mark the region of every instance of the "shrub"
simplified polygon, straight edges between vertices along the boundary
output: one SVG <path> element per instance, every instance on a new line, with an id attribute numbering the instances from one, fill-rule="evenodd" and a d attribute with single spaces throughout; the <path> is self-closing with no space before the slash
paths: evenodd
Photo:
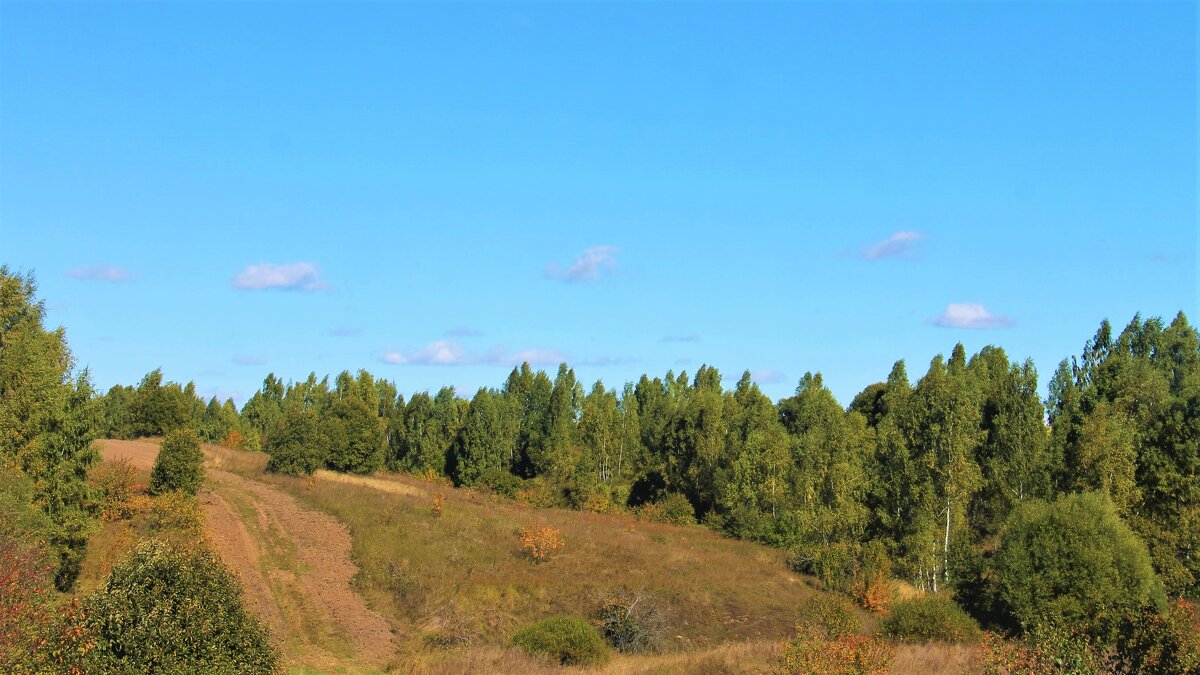
<path id="1" fill-rule="evenodd" d="M 604 640 L 594 626 L 582 618 L 562 616 L 548 618 L 526 626 L 519 630 L 512 638 L 513 645 L 532 655 L 546 656 L 557 661 L 562 665 L 602 665 L 607 661 L 608 655 Z"/>
<path id="2" fill-rule="evenodd" d="M 238 582 L 213 553 L 201 548 L 185 548 L 150 540 L 138 546 L 130 558 L 114 568 L 104 585 L 84 600 L 82 612 L 97 641 L 88 672 L 205 672 L 222 673 L 273 672 L 279 659 L 264 627 L 245 610 Z"/>
<path id="3" fill-rule="evenodd" d="M 431 513 L 435 518 L 439 518 L 442 516 L 444 509 L 444 496 L 441 494 L 435 494 L 432 500 L 431 509 Z"/>
<path id="4" fill-rule="evenodd" d="M 893 646 L 875 636 L 862 636 L 857 634 L 862 625 L 854 608 L 848 601 L 832 596 L 826 596 L 812 601 L 801 607 L 794 640 L 785 646 L 780 656 L 780 667 L 786 673 L 806 674 L 811 673 L 846 675 L 881 675 L 887 672 L 894 654 Z"/>
<path id="5" fill-rule="evenodd" d="M 181 492 L 172 492 L 152 499 L 146 510 L 148 524 L 153 532 L 179 533 L 188 536 L 199 536 L 203 522 L 199 504 L 196 498 Z"/>
<path id="6" fill-rule="evenodd" d="M 522 527 L 518 532 L 519 539 L 523 550 L 530 556 L 533 561 L 538 563 L 547 562 L 559 552 L 565 545 L 561 535 L 561 530 L 545 525 L 530 524 Z"/>
<path id="7" fill-rule="evenodd" d="M 508 498 L 514 498 L 523 485 L 522 479 L 503 468 L 494 467 L 483 472 L 477 483 L 478 487 L 483 487 L 495 494 Z"/>
<path id="8" fill-rule="evenodd" d="M 152 471 L 149 488 L 152 495 L 160 495 L 170 491 L 182 491 L 194 496 L 203 479 L 202 456 L 199 439 L 193 431 L 186 429 L 179 429 L 169 432 L 165 437 Z"/>
<path id="9" fill-rule="evenodd" d="M 134 512 L 132 500 L 137 491 L 137 471 L 127 459 L 122 458 L 114 462 L 103 462 L 94 469 L 89 478 L 89 482 L 96 491 L 102 519 L 106 521 L 112 521 L 130 518 Z"/>
<path id="10" fill-rule="evenodd" d="M 1152 609 L 1126 616 L 1117 642 L 1116 659 L 1121 671 L 1133 673 L 1184 674 L 1200 672 L 1200 619 L 1194 606 L 1186 600 L 1179 599 L 1171 603 L 1166 615 L 1161 615 Z"/>
<path id="11" fill-rule="evenodd" d="M 315 411 L 296 407 L 288 407 L 280 418 L 276 420 L 267 435 L 264 444 L 264 449 L 270 456 L 266 467 L 268 471 L 297 476 L 304 475 L 311 476 L 323 463 L 321 446 L 324 441 Z"/>
<path id="12" fill-rule="evenodd" d="M 680 525 L 696 525 L 695 510 L 686 496 L 680 493 L 669 493 L 659 501 L 642 505 L 637 509 L 636 514 L 639 519 L 651 522 L 659 522 Z"/>
<path id="13" fill-rule="evenodd" d="M 1146 547 L 1119 517 L 1111 500 L 1104 493 L 1069 494 L 1052 503 L 1026 502 L 1015 509 L 1004 525 L 1000 545 L 994 557 L 994 574 L 1001 600 L 1008 606 L 1013 621 L 1027 630 L 1037 626 L 1046 627 L 1056 624 L 1080 628 L 1103 643 L 1111 643 L 1125 614 L 1140 612 L 1144 606 L 1165 607 L 1165 596 L 1155 576 Z"/>
<path id="14" fill-rule="evenodd" d="M 1103 656 L 1088 636 L 1056 627 L 1046 629 L 1034 627 L 1021 639 L 1007 640 L 991 632 L 984 632 L 977 653 L 980 668 L 985 675 L 1094 675 L 1109 672 Z"/>
<path id="15" fill-rule="evenodd" d="M 859 632 L 863 626 L 851 603 L 831 595 L 812 600 L 800 608 L 797 623 L 797 631 L 821 638 L 832 638 L 853 635 Z"/>
<path id="16" fill-rule="evenodd" d="M 245 435 L 239 430 L 234 429 L 227 432 L 219 444 L 223 447 L 229 449 L 240 449 L 246 439 Z"/>
<path id="17" fill-rule="evenodd" d="M 941 595 L 931 595 L 898 601 L 892 608 L 890 615 L 883 621 L 882 630 L 886 635 L 903 641 L 916 642 L 941 641 L 959 643 L 977 642 L 980 636 L 980 629 L 975 620 L 949 598 Z"/>
<path id="18" fill-rule="evenodd" d="M 883 675 L 889 672 L 891 662 L 894 656 L 894 646 L 874 636 L 845 635 L 827 640 L 823 640 L 800 634 L 796 639 L 785 647 L 780 657 L 780 665 L 783 672 L 798 675 L 820 674 L 825 675 Z"/>
<path id="19" fill-rule="evenodd" d="M 625 653 L 637 653 L 657 650 L 666 624 L 665 613 L 653 603 L 653 599 L 641 594 L 621 593 L 613 594 L 604 600 L 597 616 L 597 625 L 609 644 L 619 651 Z"/>
<path id="20" fill-rule="evenodd" d="M 0 671 L 11 672 L 34 659 L 41 636 L 49 622 L 54 599 L 53 567 L 48 551 L 43 547 L 16 537 L 0 534 Z"/>

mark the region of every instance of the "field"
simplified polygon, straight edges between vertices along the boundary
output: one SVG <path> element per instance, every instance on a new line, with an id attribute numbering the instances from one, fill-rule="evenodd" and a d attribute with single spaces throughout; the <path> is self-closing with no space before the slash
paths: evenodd
<path id="1" fill-rule="evenodd" d="M 780 643 L 789 637 L 798 607 L 820 595 L 810 579 L 789 570 L 782 552 L 746 542 L 729 540 L 702 528 L 640 522 L 628 516 L 533 508 L 509 500 L 398 474 L 363 477 L 322 472 L 307 480 L 263 473 L 265 456 L 205 445 L 207 480 L 201 494 L 206 538 L 242 581 L 249 604 L 269 625 L 283 651 L 288 668 L 297 672 L 553 672 L 560 669 L 506 646 L 510 635 L 521 625 L 553 614 L 591 615 L 609 594 L 639 593 L 666 613 L 667 625 L 660 654 L 617 656 L 604 669 L 612 673 L 771 672 Z M 898 647 L 893 673 L 960 672 L 970 667 L 969 648 L 929 645 Z M 546 524 L 561 531 L 566 544 L 561 554 L 546 563 L 534 563 L 521 551 L 516 531 L 525 524 Z M 83 587 L 95 581 L 120 548 L 123 523 L 113 523 L 98 536 L 86 564 Z M 103 441 L 105 459 L 126 458 L 143 471 L 151 467 L 158 447 L 155 441 Z M 877 621 L 864 613 L 869 628 Z"/>

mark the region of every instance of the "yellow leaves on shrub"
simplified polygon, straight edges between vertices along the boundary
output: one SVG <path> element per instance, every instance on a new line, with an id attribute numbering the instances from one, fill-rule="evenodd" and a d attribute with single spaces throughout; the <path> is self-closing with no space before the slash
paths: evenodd
<path id="1" fill-rule="evenodd" d="M 561 535 L 561 530 L 542 524 L 529 524 L 521 528 L 518 532 L 519 539 L 523 550 L 527 553 L 534 562 L 539 563 L 546 562 L 553 558 L 565 545 L 564 541 Z"/>
<path id="2" fill-rule="evenodd" d="M 885 613 L 892 604 L 892 592 L 884 576 L 880 572 L 868 583 L 857 583 L 854 592 L 856 602 L 865 609 L 874 613 Z"/>
<path id="3" fill-rule="evenodd" d="M 122 458 L 116 461 L 105 462 L 96 467 L 92 473 L 89 482 L 99 492 L 101 516 L 107 522 L 128 519 L 138 512 L 136 498 L 142 496 L 137 493 L 145 491 L 145 484 L 137 483 L 137 471 L 127 459 Z"/>
<path id="4" fill-rule="evenodd" d="M 240 449 L 245 440 L 245 435 L 235 429 L 229 431 L 221 442 L 220 445 L 225 448 L 230 449 Z"/>
<path id="5" fill-rule="evenodd" d="M 431 509 L 432 515 L 436 518 L 440 518 L 442 515 L 444 507 L 444 496 L 441 494 L 435 494 L 432 501 Z"/>
<path id="6" fill-rule="evenodd" d="M 178 532 L 187 535 L 199 535 L 202 527 L 202 516 L 199 504 L 196 498 L 181 492 L 169 492 L 151 500 L 147 515 L 148 523 L 153 530 Z"/>
<path id="7" fill-rule="evenodd" d="M 802 674 L 819 673 L 827 675 L 883 675 L 889 671 L 894 654 L 894 648 L 892 644 L 875 636 L 843 635 L 824 640 L 811 635 L 802 635 L 792 643 L 786 646 L 780 658 L 780 664 L 784 672 L 791 674 Z"/>

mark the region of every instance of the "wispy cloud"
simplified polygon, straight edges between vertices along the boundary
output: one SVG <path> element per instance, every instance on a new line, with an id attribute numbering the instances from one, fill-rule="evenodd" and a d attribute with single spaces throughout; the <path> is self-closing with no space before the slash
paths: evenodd
<path id="1" fill-rule="evenodd" d="M 473 327 L 464 325 L 456 326 L 446 331 L 446 335 L 454 337 L 478 337 L 484 335 L 482 331 Z"/>
<path id="2" fill-rule="evenodd" d="M 784 381 L 785 375 L 777 370 L 768 369 L 753 371 L 750 377 L 756 382 L 763 384 L 774 384 Z"/>
<path id="3" fill-rule="evenodd" d="M 981 329 L 1006 328 L 1011 326 L 1015 323 L 1010 317 L 991 313 L 982 304 L 970 303 L 950 303 L 940 315 L 932 320 L 933 324 L 940 327 L 952 328 Z"/>
<path id="4" fill-rule="evenodd" d="M 73 269 L 68 273 L 70 277 L 80 280 L 114 283 L 125 283 L 137 280 L 137 275 L 126 268 L 116 266 L 96 265 Z"/>
<path id="5" fill-rule="evenodd" d="M 596 367 L 619 366 L 635 363 L 639 360 L 633 357 L 615 356 L 601 356 L 577 362 L 577 365 L 583 366 Z"/>
<path id="6" fill-rule="evenodd" d="M 868 247 L 862 251 L 862 258 L 870 261 L 896 257 L 912 257 L 916 243 L 926 237 L 921 233 L 913 231 L 899 231 L 882 241 Z"/>
<path id="7" fill-rule="evenodd" d="M 234 288 L 245 290 L 277 289 L 290 291 L 309 292 L 329 288 L 328 284 L 320 278 L 318 266 L 313 263 L 300 261 L 282 264 L 264 263 L 248 266 L 232 279 L 231 284 Z"/>
<path id="8" fill-rule="evenodd" d="M 612 246 L 603 245 L 588 248 L 570 265 L 564 269 L 554 262 L 546 266 L 545 273 L 548 278 L 557 279 L 567 282 L 593 282 L 612 274 L 617 266 L 616 256 L 618 249 Z"/>
<path id="9" fill-rule="evenodd" d="M 251 366 L 262 365 L 266 363 L 266 359 L 264 357 L 255 355 L 237 355 L 232 358 L 232 362 L 237 365 L 244 366 Z"/>
<path id="10" fill-rule="evenodd" d="M 464 365 L 470 362 L 467 352 L 454 340 L 438 340 L 418 349 L 409 351 L 384 351 L 380 356 L 380 361 L 391 364 L 404 365 Z"/>
<path id="11" fill-rule="evenodd" d="M 697 343 L 701 341 L 700 337 L 696 335 L 670 335 L 662 338 L 660 342 L 669 343 Z"/>
<path id="12" fill-rule="evenodd" d="M 568 360 L 564 354 L 556 350 L 533 348 L 517 350 L 510 350 L 503 346 L 495 346 L 483 352 L 477 352 L 466 349 L 458 341 L 451 339 L 435 340 L 424 347 L 412 350 L 385 350 L 379 353 L 378 358 L 380 362 L 397 365 L 427 365 L 450 366 L 473 365 L 502 365 L 506 366 L 519 365 L 526 362 L 533 366 L 555 365 Z"/>
<path id="13" fill-rule="evenodd" d="M 353 327 L 336 327 L 328 331 L 328 335 L 335 337 L 351 337 L 360 335 L 363 332 L 361 328 Z"/>

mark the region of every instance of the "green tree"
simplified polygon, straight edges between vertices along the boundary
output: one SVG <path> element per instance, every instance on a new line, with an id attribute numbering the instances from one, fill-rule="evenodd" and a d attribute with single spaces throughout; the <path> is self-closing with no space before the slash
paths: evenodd
<path id="1" fill-rule="evenodd" d="M 457 484 L 467 486 L 475 485 L 493 473 L 506 470 L 504 450 L 496 433 L 498 421 L 498 409 L 495 395 L 489 389 L 481 388 L 470 402 L 465 423 L 459 432 L 453 448 L 453 478 Z"/>
<path id="2" fill-rule="evenodd" d="M 1078 628 L 1103 641 L 1111 641 L 1125 613 L 1137 613 L 1147 606 L 1165 608 L 1165 596 L 1153 570 L 1147 549 L 1117 514 L 1117 509 L 1105 493 L 1070 494 L 1051 502 L 1028 500 L 1016 507 L 1004 526 L 994 561 L 994 575 L 1000 597 L 1015 623 L 1027 630 L 1050 626 Z"/>
<path id="3" fill-rule="evenodd" d="M 191 495 L 195 495 L 204 478 L 203 457 L 200 448 L 200 440 L 196 433 L 188 429 L 175 429 L 166 434 L 152 470 L 149 487 L 151 494 L 159 495 L 172 491 L 180 491 Z"/>
<path id="4" fill-rule="evenodd" d="M 215 555 L 201 548 L 188 549 L 150 540 L 137 547 L 130 558 L 116 566 L 104 584 L 83 601 L 83 611 L 89 631 L 97 637 L 96 647 L 87 656 L 86 672 L 141 673 L 147 672 L 270 673 L 277 669 L 278 655 L 264 626 L 245 607 L 238 582 Z"/>
<path id="5" fill-rule="evenodd" d="M 32 503 L 46 514 L 53 525 L 49 543 L 58 564 L 54 580 L 62 591 L 74 584 L 96 513 L 95 499 L 86 481 L 87 471 L 99 458 L 92 444 L 97 420 L 92 388 L 86 370 L 73 375 L 73 363 L 63 329 L 45 330 L 43 304 L 36 299 L 36 285 L 32 275 L 21 276 L 0 265 L 0 474 L 24 475 L 33 482 Z"/>
<path id="6" fill-rule="evenodd" d="M 266 470 L 293 475 L 312 475 L 324 462 L 324 436 L 321 431 L 317 411 L 297 405 L 287 407 L 275 421 L 265 437 L 263 445 L 265 451 L 269 456 Z"/>

